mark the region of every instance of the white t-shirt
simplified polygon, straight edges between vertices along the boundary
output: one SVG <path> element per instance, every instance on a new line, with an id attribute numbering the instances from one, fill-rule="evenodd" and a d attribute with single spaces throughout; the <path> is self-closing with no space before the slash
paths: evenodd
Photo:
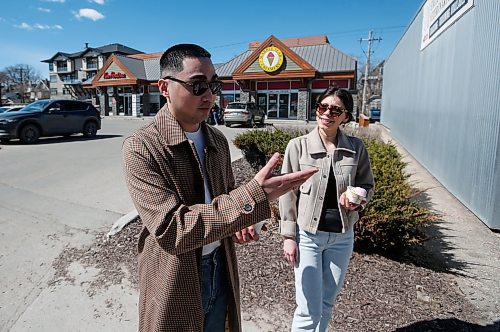
<path id="1" fill-rule="evenodd" d="M 200 126 L 196 132 L 185 132 L 186 137 L 194 143 L 201 165 L 202 170 L 203 174 L 204 183 L 205 199 L 205 203 L 209 204 L 213 201 L 210 193 L 205 163 L 205 139 Z M 206 255 L 212 252 L 221 245 L 221 241 L 218 240 L 207 245 L 203 246 L 202 255 Z"/>

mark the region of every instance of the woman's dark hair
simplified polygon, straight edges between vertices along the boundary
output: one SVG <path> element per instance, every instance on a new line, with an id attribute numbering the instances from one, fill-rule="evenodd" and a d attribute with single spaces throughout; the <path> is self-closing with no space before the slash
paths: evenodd
<path id="1" fill-rule="evenodd" d="M 160 59 L 160 68 L 162 77 L 175 74 L 183 70 L 183 60 L 186 58 L 211 58 L 211 54 L 207 50 L 202 47 L 198 45 L 192 44 L 179 44 L 171 47 L 165 51 Z"/>
<path id="2" fill-rule="evenodd" d="M 335 96 L 339 98 L 342 102 L 347 112 L 348 122 L 354 120 L 353 111 L 353 99 L 351 93 L 344 89 L 339 88 L 335 86 L 330 86 L 320 95 L 317 98 L 315 107 L 317 107 L 326 97 L 331 96 Z"/>

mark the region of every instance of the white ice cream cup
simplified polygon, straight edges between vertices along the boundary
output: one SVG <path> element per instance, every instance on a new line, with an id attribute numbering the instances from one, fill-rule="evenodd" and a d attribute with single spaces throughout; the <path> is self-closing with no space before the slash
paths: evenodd
<path id="1" fill-rule="evenodd" d="M 366 190 L 362 188 L 358 187 L 356 187 L 348 186 L 346 192 L 346 196 L 350 203 L 356 204 L 360 204 L 365 200 L 366 196 Z"/>

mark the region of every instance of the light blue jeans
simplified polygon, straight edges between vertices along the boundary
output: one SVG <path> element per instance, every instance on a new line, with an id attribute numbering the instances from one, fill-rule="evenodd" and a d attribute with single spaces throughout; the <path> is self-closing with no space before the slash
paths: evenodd
<path id="1" fill-rule="evenodd" d="M 294 314 L 292 325 L 292 331 L 326 331 L 332 316 L 336 297 L 340 291 L 343 284 L 353 249 L 354 233 L 352 229 L 344 233 L 337 233 L 318 231 L 314 234 L 298 229 L 297 236 L 299 251 L 299 264 L 294 268 L 295 276 L 296 300 L 297 307 Z"/>

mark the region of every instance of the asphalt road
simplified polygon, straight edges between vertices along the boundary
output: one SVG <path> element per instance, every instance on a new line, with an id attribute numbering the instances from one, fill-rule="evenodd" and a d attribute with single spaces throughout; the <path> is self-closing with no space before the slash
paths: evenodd
<path id="1" fill-rule="evenodd" d="M 85 285 L 91 281 L 95 272 L 78 265 L 71 266 L 70 270 L 76 281 L 72 284 L 59 283 L 54 285 L 48 285 L 54 274 L 52 263 L 66 246 L 78 247 L 90 244 L 95 240 L 95 232 L 108 230 L 117 219 L 133 209 L 124 181 L 121 163 L 121 145 L 126 136 L 151 119 L 103 118 L 103 128 L 95 139 L 84 139 L 80 134 L 67 138 L 45 138 L 33 145 L 25 145 L 15 142 L 0 146 L 0 276 L 0 331 L 135 331 L 137 318 L 137 293 L 125 284 L 90 298 L 85 291 Z M 231 128 L 219 127 L 231 141 L 237 133 L 247 130 L 240 127 Z M 242 155 L 231 143 L 231 152 L 233 161 Z M 110 298 L 114 301 L 110 309 Z"/>

